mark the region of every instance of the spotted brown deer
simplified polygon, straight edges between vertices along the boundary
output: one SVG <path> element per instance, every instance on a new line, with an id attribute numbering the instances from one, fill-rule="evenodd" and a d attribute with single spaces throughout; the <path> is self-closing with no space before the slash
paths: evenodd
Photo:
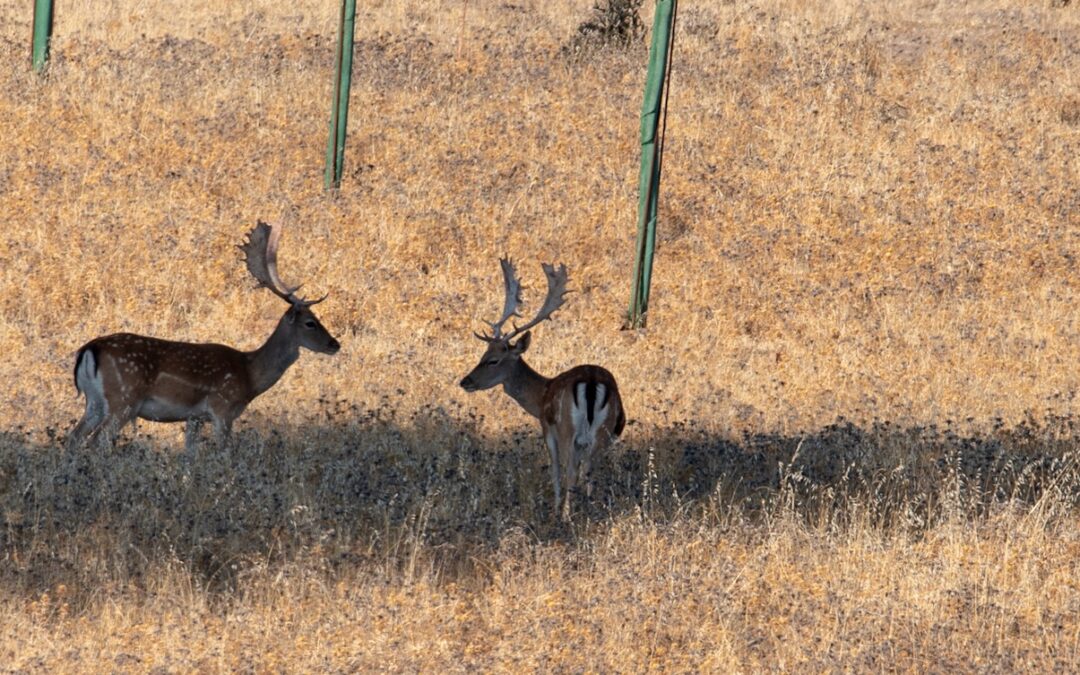
<path id="1" fill-rule="evenodd" d="M 505 298 L 503 314 L 496 322 L 490 322 L 492 335 L 473 334 L 489 345 L 479 363 L 459 384 L 470 393 L 499 385 L 528 413 L 540 420 L 543 434 L 551 456 L 551 475 L 554 486 L 555 512 L 560 508 L 563 520 L 570 520 L 572 495 L 580 482 L 584 481 L 587 496 L 591 497 L 592 485 L 590 473 L 594 455 L 604 450 L 624 429 L 625 416 L 615 379 L 609 371 L 597 365 L 579 365 L 553 378 L 548 378 L 536 372 L 522 358 L 531 341 L 531 328 L 548 318 L 563 305 L 567 281 L 566 267 L 541 264 L 548 282 L 548 294 L 538 313 L 531 321 L 504 334 L 502 329 L 507 320 L 516 315 L 521 301 L 521 286 L 511 262 L 505 258 L 500 260 L 504 278 Z"/>
<path id="2" fill-rule="evenodd" d="M 159 422 L 186 421 L 185 448 L 192 455 L 202 422 L 211 421 L 219 443 L 227 442 L 233 423 L 252 400 L 273 386 L 299 357 L 300 347 L 324 354 L 335 354 L 340 348 L 339 342 L 329 334 L 310 308 L 326 298 L 310 301 L 295 296 L 299 286 L 289 289 L 278 276 L 276 258 L 281 229 L 259 222 L 241 246 L 249 272 L 259 283 L 290 304 L 272 334 L 260 348 L 246 353 L 223 345 L 176 342 L 126 333 L 114 334 L 94 339 L 78 349 L 74 369 L 75 386 L 86 398 L 86 412 L 67 440 L 71 450 L 90 438 L 110 446 L 121 428 L 136 417 Z"/>

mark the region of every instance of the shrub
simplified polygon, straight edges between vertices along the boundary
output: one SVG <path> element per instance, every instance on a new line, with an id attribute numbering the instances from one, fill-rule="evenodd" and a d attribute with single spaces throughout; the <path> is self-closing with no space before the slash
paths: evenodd
<path id="1" fill-rule="evenodd" d="M 642 39 L 645 34 L 645 27 L 639 12 L 643 0 L 597 0 L 593 7 L 591 17 L 579 25 L 575 34 L 569 43 L 562 50 L 564 54 L 575 55 L 594 49 L 612 46 L 619 47 L 626 47 Z"/>

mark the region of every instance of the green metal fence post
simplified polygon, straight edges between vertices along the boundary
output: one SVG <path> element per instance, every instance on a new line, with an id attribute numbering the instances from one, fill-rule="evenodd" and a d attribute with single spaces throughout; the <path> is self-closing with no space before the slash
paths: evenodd
<path id="1" fill-rule="evenodd" d="M 35 0 L 32 35 L 32 66 L 35 73 L 42 73 L 48 61 L 53 25 L 53 0 Z"/>
<path id="2" fill-rule="evenodd" d="M 326 158 L 325 189 L 339 188 L 342 178 L 351 78 L 355 21 L 356 0 L 342 0 L 339 29 L 334 91 Z"/>
<path id="3" fill-rule="evenodd" d="M 657 0 L 652 35 L 645 93 L 642 107 L 641 126 L 641 166 L 639 176 L 638 230 L 634 271 L 628 319 L 629 328 L 644 327 L 647 315 L 655 240 L 663 142 L 663 133 L 660 123 L 662 116 L 666 125 L 667 86 L 670 82 L 667 74 L 673 45 L 674 23 L 678 0 Z"/>

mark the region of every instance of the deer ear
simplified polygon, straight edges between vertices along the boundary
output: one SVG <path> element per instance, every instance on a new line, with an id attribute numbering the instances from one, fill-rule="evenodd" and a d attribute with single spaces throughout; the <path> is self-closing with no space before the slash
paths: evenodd
<path id="1" fill-rule="evenodd" d="M 518 355 L 523 354 L 529 347 L 531 340 L 531 331 L 526 331 L 511 347 L 511 351 Z"/>

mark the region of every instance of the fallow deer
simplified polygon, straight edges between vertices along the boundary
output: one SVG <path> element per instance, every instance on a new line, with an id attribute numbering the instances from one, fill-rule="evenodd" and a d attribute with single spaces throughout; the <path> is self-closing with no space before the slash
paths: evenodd
<path id="1" fill-rule="evenodd" d="M 121 428 L 136 417 L 159 422 L 186 421 L 185 448 L 192 455 L 202 423 L 210 420 L 220 445 L 228 440 L 233 422 L 255 398 L 272 387 L 298 358 L 301 347 L 320 353 L 335 354 L 340 348 L 339 342 L 329 334 L 310 308 L 326 298 L 310 301 L 295 296 L 299 286 L 289 289 L 278 276 L 276 257 L 281 229 L 259 222 L 241 246 L 249 272 L 259 283 L 290 304 L 272 334 L 260 348 L 246 353 L 223 345 L 176 342 L 126 333 L 114 334 L 94 339 L 78 349 L 74 369 L 75 386 L 86 398 L 85 414 L 68 438 L 68 449 L 78 448 L 88 438 L 110 445 Z"/>
<path id="2" fill-rule="evenodd" d="M 587 497 L 592 493 L 591 467 L 594 455 L 604 450 L 624 430 L 625 416 L 615 379 L 609 371 L 597 365 L 579 365 L 553 378 L 548 378 L 536 372 L 522 358 L 531 341 L 531 328 L 548 318 L 563 305 L 568 273 L 562 264 L 557 270 L 552 264 L 541 264 L 548 282 L 548 294 L 538 313 L 531 321 L 504 334 L 501 327 L 515 315 L 521 302 L 521 286 L 511 262 L 505 258 L 500 260 L 504 279 L 505 299 L 503 314 L 496 322 L 488 322 L 492 329 L 492 335 L 473 334 L 489 345 L 479 363 L 459 384 L 468 392 L 488 389 L 498 385 L 529 414 L 539 419 L 544 437 L 551 456 L 551 477 L 554 485 L 555 513 L 561 508 L 562 520 L 570 520 L 571 498 L 581 481 L 585 482 Z"/>

